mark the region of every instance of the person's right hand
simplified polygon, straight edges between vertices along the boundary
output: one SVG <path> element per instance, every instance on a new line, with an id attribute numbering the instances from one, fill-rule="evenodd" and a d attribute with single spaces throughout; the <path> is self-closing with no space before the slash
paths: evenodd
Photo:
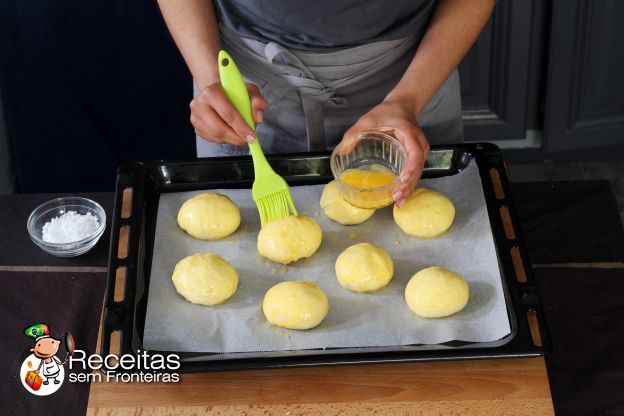
<path id="1" fill-rule="evenodd" d="M 191 113 L 190 120 L 195 129 L 197 135 L 208 141 L 221 144 L 225 143 L 240 146 L 253 142 L 256 138 L 254 132 L 247 124 L 237 110 L 228 99 L 220 83 L 214 83 L 203 89 L 198 96 L 193 99 L 190 104 Z M 253 84 L 247 83 L 246 85 L 250 98 L 253 118 L 256 123 L 261 123 L 263 119 L 262 114 L 267 103 L 260 93 L 258 87 Z"/>

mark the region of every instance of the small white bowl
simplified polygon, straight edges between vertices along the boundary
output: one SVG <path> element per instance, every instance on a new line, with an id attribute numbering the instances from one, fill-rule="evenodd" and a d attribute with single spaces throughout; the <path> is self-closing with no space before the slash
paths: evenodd
<path id="1" fill-rule="evenodd" d="M 102 235 L 106 227 L 106 214 L 103 208 L 96 202 L 86 198 L 76 197 L 63 197 L 48 201 L 36 208 L 30 215 L 27 221 L 27 227 L 30 238 L 35 244 L 48 253 L 58 257 L 75 257 L 85 253 L 91 249 L 97 242 Z M 42 239 L 42 233 L 43 225 L 55 218 L 69 211 L 74 211 L 82 215 L 90 213 L 96 217 L 100 225 L 98 229 L 92 234 L 85 238 L 74 242 L 66 243 L 53 243 L 47 242 Z"/>

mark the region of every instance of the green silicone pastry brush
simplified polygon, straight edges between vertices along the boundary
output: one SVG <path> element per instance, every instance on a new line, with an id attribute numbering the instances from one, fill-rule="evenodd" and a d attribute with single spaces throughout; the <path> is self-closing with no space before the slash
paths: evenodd
<path id="1" fill-rule="evenodd" d="M 282 177 L 276 174 L 264 156 L 258 139 L 249 144 L 251 154 L 253 159 L 255 178 L 252 188 L 252 194 L 259 211 L 262 226 L 270 222 L 290 215 L 290 211 L 297 216 L 297 212 L 293 203 L 287 183 Z M 252 116 L 250 99 L 243 79 L 234 61 L 226 51 L 220 50 L 218 57 L 218 65 L 221 83 L 227 97 L 255 133 L 255 126 Z"/>

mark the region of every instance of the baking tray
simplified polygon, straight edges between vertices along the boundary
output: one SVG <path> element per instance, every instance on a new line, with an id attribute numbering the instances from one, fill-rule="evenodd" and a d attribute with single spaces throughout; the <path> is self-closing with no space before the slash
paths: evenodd
<path id="1" fill-rule="evenodd" d="M 539 297 L 529 264 L 514 210 L 504 164 L 500 151 L 494 144 L 478 143 L 432 148 L 423 173 L 424 179 L 456 174 L 473 159 L 478 166 L 500 267 L 511 333 L 497 342 L 476 344 L 454 341 L 434 346 L 413 345 L 409 346 L 353 348 L 276 352 L 250 357 L 240 354 L 176 353 L 181 356 L 181 371 L 202 371 L 359 363 L 370 363 L 539 356 L 544 354 L 550 344 Z M 136 354 L 144 349 L 142 343 L 148 296 L 150 271 L 159 198 L 161 193 L 224 188 L 251 188 L 253 180 L 253 164 L 249 156 L 179 161 L 155 161 L 128 163 L 119 168 L 112 225 L 108 276 L 103 314 L 100 354 Z M 323 184 L 333 179 L 329 165 L 330 152 L 267 156 L 273 167 L 291 186 Z M 166 355 L 168 351 L 147 351 Z M 128 242 L 120 247 L 120 239 Z"/>

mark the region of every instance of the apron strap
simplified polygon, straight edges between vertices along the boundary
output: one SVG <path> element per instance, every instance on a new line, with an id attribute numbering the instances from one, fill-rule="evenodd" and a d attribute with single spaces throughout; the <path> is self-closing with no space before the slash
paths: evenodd
<path id="1" fill-rule="evenodd" d="M 327 149 L 326 135 L 325 134 L 324 117 L 322 103 L 305 95 L 300 95 L 302 103 L 303 110 L 305 117 L 306 129 L 309 151 L 323 151 Z"/>
<path id="2" fill-rule="evenodd" d="M 337 108 L 346 107 L 348 103 L 345 98 L 337 96 L 334 88 L 328 87 L 318 80 L 308 67 L 302 63 L 300 59 L 289 50 L 274 42 L 268 42 L 264 49 L 265 58 L 269 63 L 278 67 L 286 73 L 280 76 L 290 85 L 298 91 L 301 99 L 305 120 L 309 151 L 319 151 L 326 150 L 327 146 L 324 123 L 323 104 Z"/>
<path id="3" fill-rule="evenodd" d="M 348 103 L 346 99 L 336 95 L 336 88 L 328 87 L 318 80 L 310 70 L 289 50 L 274 42 L 264 44 L 261 51 L 264 59 L 268 65 L 279 68 L 279 71 L 267 71 L 258 65 L 254 65 L 253 61 L 244 45 L 227 31 L 222 30 L 222 40 L 225 46 L 238 52 L 236 57 L 237 65 L 250 71 L 257 71 L 262 72 L 264 77 L 268 78 L 273 85 L 273 91 L 279 91 L 274 98 L 278 98 L 289 91 L 296 90 L 299 94 L 305 119 L 308 151 L 321 151 L 327 149 L 324 121 L 323 105 L 338 108 L 346 107 Z"/>
<path id="4" fill-rule="evenodd" d="M 416 35 L 390 41 L 382 41 L 345 50 L 330 52 L 331 70 L 333 75 L 328 77 L 328 81 L 322 81 L 314 74 L 319 68 L 315 63 L 314 54 L 301 54 L 301 58 L 296 53 L 275 42 L 264 42 L 241 37 L 220 24 L 221 42 L 234 58 L 240 68 L 249 73 L 257 73 L 269 83 L 268 99 L 278 100 L 290 91 L 296 90 L 300 97 L 305 120 L 309 151 L 327 150 L 323 107 L 334 108 L 345 108 L 348 104 L 347 98 L 337 95 L 337 89 L 368 78 L 376 72 L 381 71 L 402 56 L 418 42 Z M 330 68 L 327 63 L 321 65 Z M 317 70 L 312 72 L 311 67 Z"/>

